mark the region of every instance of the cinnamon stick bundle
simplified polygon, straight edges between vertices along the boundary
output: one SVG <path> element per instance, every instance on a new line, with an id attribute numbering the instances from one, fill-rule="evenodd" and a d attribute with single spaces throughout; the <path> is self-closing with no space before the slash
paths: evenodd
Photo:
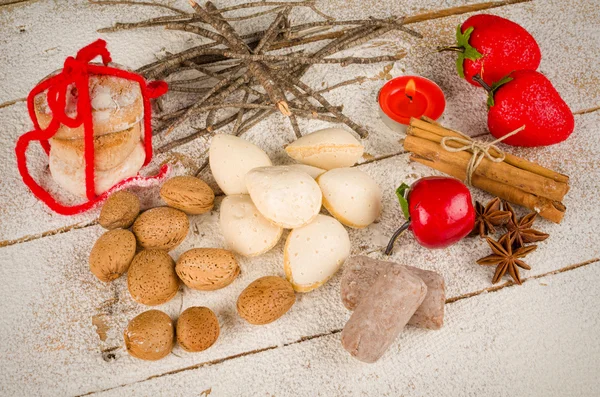
<path id="1" fill-rule="evenodd" d="M 538 213 L 543 217 L 555 223 L 560 223 L 567 208 L 561 203 L 569 188 L 569 177 L 505 152 L 504 162 L 496 162 L 484 157 L 479 166 L 474 169 L 471 181 L 473 185 L 512 203 L 523 206 Z M 473 154 L 472 149 L 456 152 L 451 152 L 442 147 L 442 140 L 446 137 L 464 138 L 460 133 L 446 128 L 430 120 L 413 118 L 407 131 L 408 135 L 404 142 L 404 148 L 413 154 L 410 159 L 462 180 L 467 180 L 467 168 Z M 492 157 L 501 158 L 503 154 L 491 147 L 488 152 Z M 457 148 L 462 146 L 459 142 L 446 141 L 446 146 Z"/>

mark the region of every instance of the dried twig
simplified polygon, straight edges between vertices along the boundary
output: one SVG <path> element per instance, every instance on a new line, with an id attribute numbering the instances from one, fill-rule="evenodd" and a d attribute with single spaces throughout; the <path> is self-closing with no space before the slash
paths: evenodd
<path id="1" fill-rule="evenodd" d="M 236 17 L 222 17 L 219 19 L 226 21 L 239 21 L 251 19 L 270 14 L 276 13 L 282 11 L 285 7 L 281 6 L 283 7 L 279 7 L 254 13 L 247 15 L 240 16 Z"/>
<path id="2" fill-rule="evenodd" d="M 276 31 L 282 23 L 282 22 L 286 20 L 292 7 L 286 7 L 283 11 L 279 13 L 275 19 L 269 27 L 265 32 L 262 38 L 252 52 L 255 54 L 261 54 L 263 51 L 263 49 L 268 49 L 271 43 L 277 35 Z"/>
<path id="3" fill-rule="evenodd" d="M 302 134 L 295 114 L 293 113 L 289 116 L 289 120 L 291 124 L 296 137 L 296 139 L 298 139 L 302 137 Z"/>
<path id="4" fill-rule="evenodd" d="M 368 131 L 363 127 L 359 125 L 354 122 L 333 106 L 320 94 L 316 92 L 311 88 L 300 80 L 292 76 L 288 76 L 300 89 L 304 91 L 318 101 L 324 107 L 328 110 L 339 119 L 339 121 L 345 124 L 357 133 L 360 137 L 364 139 L 368 136 Z"/>
<path id="5" fill-rule="evenodd" d="M 222 51 L 215 50 L 214 53 L 217 53 L 229 58 L 260 62 L 271 62 L 284 61 L 292 64 L 307 64 L 311 65 L 316 64 L 340 64 L 344 66 L 352 64 L 368 64 L 394 61 L 402 58 L 404 56 L 394 55 L 387 55 L 372 57 L 354 57 L 332 58 L 317 58 L 306 56 L 273 55 L 259 54 L 252 54 L 234 53 L 227 51 Z"/>
<path id="6" fill-rule="evenodd" d="M 222 36 L 217 33 L 202 28 L 197 26 L 184 23 L 170 23 L 165 26 L 166 29 L 171 30 L 179 30 L 192 33 L 212 40 L 220 44 L 227 44 L 227 40 Z"/>
<path id="7" fill-rule="evenodd" d="M 165 4 L 153 2 L 142 1 L 120 0 L 88 0 L 89 4 L 106 5 L 120 5 L 143 6 L 149 6 L 153 7 L 162 8 L 175 12 L 181 15 L 188 16 L 188 13 L 178 8 Z"/>
<path id="8" fill-rule="evenodd" d="M 239 129 L 242 123 L 244 114 L 245 114 L 246 109 L 244 108 L 240 108 L 238 112 L 238 114 L 232 132 L 233 135 L 237 135 Z M 248 103 L 249 96 L 249 92 L 246 92 L 243 99 L 243 103 Z"/>

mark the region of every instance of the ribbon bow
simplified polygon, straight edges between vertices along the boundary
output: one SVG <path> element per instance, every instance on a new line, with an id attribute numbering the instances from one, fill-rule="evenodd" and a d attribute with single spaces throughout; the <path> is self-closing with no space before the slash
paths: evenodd
<path id="1" fill-rule="evenodd" d="M 61 72 L 39 83 L 28 95 L 27 102 L 29 115 L 34 125 L 34 130 L 25 133 L 18 139 L 15 150 L 17 159 L 18 168 L 24 182 L 36 196 L 58 214 L 70 215 L 86 211 L 107 197 L 110 193 L 131 180 L 144 178 L 137 176 L 124 180 L 100 196 L 96 196 L 94 178 L 94 133 L 91 104 L 89 94 L 89 75 L 108 75 L 131 80 L 139 84 L 143 100 L 144 114 L 144 143 L 146 156 L 144 166 L 152 160 L 151 106 L 149 99 L 159 97 L 168 91 L 168 85 L 162 81 L 147 82 L 141 75 L 107 66 L 112 61 L 104 40 L 99 39 L 78 51 L 76 57 L 68 57 Z M 27 167 L 26 151 L 31 141 L 39 141 L 47 154 L 51 151 L 48 140 L 54 136 L 62 123 L 71 129 L 84 125 L 84 142 L 85 176 L 87 202 L 76 206 L 65 206 L 57 201 L 35 181 L 29 173 Z M 35 112 L 34 100 L 37 95 L 47 91 L 47 101 L 53 117 L 45 130 L 40 127 Z M 76 116 L 72 117 L 67 114 L 66 107 L 68 92 L 73 89 L 77 92 Z M 164 166 L 157 176 L 151 178 L 162 178 L 167 171 Z M 101 57 L 102 65 L 89 63 L 97 57 Z"/>
<path id="2" fill-rule="evenodd" d="M 475 170 L 480 165 L 484 158 L 496 163 L 503 162 L 506 156 L 505 153 L 498 148 L 496 144 L 520 132 L 525 129 L 524 125 L 517 129 L 489 143 L 482 143 L 472 140 L 472 138 L 458 131 L 453 131 L 460 135 L 460 137 L 450 136 L 444 137 L 441 141 L 441 145 L 446 151 L 454 153 L 464 151 L 472 151 L 472 156 L 467 166 L 466 175 L 466 181 L 467 185 L 471 186 L 472 177 Z M 447 142 L 454 142 L 462 146 L 455 147 L 449 146 Z M 500 155 L 495 158 L 490 152 L 490 148 Z"/>

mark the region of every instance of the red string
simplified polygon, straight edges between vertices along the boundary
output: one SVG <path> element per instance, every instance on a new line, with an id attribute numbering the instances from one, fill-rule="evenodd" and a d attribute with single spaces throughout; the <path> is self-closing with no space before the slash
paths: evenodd
<path id="1" fill-rule="evenodd" d="M 18 140 L 15 149 L 19 171 L 24 182 L 38 199 L 44 202 L 51 210 L 63 215 L 71 215 L 87 211 L 103 200 L 111 193 L 129 182 L 162 178 L 169 169 L 164 165 L 156 176 L 147 178 L 135 176 L 122 181 L 100 196 L 96 196 L 94 178 L 94 137 L 92 112 L 89 94 L 89 75 L 109 75 L 138 82 L 141 90 L 144 112 L 144 139 L 145 157 L 144 166 L 152 160 L 151 98 L 156 98 L 166 93 L 168 89 L 167 83 L 160 81 L 153 81 L 149 83 L 139 74 L 107 66 L 111 59 L 104 40 L 99 39 L 79 51 L 75 58 L 69 57 L 65 60 L 64 67 L 60 73 L 45 80 L 32 89 L 27 98 L 28 111 L 35 128 L 22 135 Z M 84 127 L 84 144 L 85 178 L 87 202 L 73 206 L 66 206 L 59 202 L 38 184 L 29 173 L 27 166 L 26 151 L 31 141 L 39 141 L 45 152 L 49 155 L 50 146 L 48 141 L 57 131 L 61 124 L 71 128 Z M 37 120 L 34 107 L 34 98 L 47 90 L 47 101 L 53 117 L 47 128 L 42 129 Z M 76 115 L 73 119 L 65 113 L 68 88 L 72 85 L 77 89 L 78 95 Z M 103 66 L 88 64 L 99 55 L 102 59 Z"/>

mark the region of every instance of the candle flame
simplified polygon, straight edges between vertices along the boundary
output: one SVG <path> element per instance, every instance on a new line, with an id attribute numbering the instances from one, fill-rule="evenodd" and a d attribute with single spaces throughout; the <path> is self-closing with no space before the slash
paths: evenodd
<path id="1" fill-rule="evenodd" d="M 412 79 L 410 79 L 407 83 L 405 87 L 405 94 L 412 102 L 416 89 L 416 85 L 414 80 Z"/>

